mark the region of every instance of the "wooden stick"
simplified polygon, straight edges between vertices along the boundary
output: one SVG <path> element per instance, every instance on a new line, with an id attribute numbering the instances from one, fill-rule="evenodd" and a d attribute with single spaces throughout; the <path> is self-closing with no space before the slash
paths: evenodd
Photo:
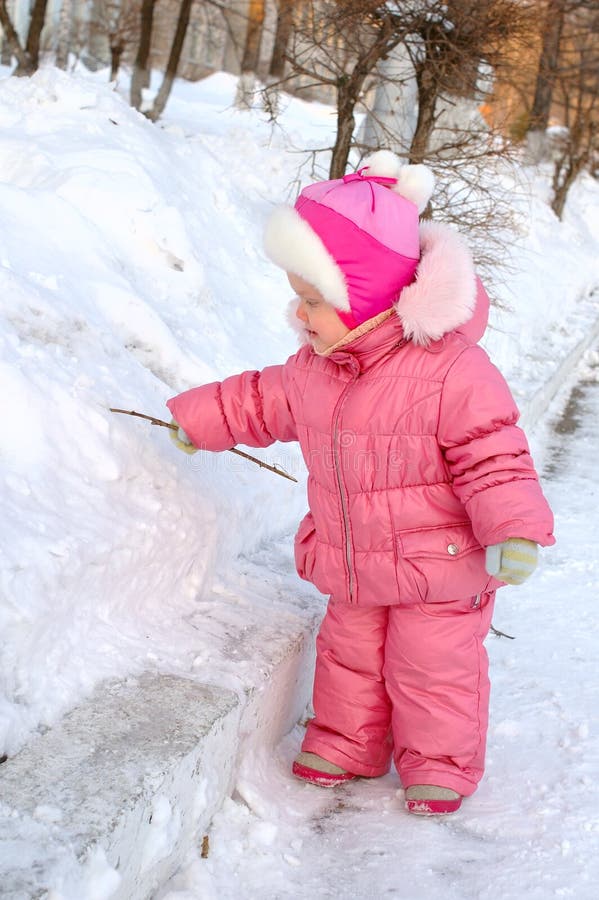
<path id="1" fill-rule="evenodd" d="M 287 473 L 282 469 L 275 466 L 272 466 L 249 454 L 236 448 L 230 448 L 229 451 L 246 459 L 253 462 L 257 465 L 296 483 L 297 479 Z M 155 417 L 144 414 L 138 412 L 115 408 L 108 408 L 112 413 L 118 413 L 141 418 L 149 421 L 154 425 L 168 428 L 177 432 L 179 426 L 164 421 Z"/>

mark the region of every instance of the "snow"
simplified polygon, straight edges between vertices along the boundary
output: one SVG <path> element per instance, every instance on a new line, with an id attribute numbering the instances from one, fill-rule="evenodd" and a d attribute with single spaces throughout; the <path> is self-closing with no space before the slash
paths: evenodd
<path id="1" fill-rule="evenodd" d="M 238 112 L 231 107 L 237 80 L 222 73 L 196 84 L 178 84 L 163 121 L 153 126 L 106 83 L 106 72 L 69 74 L 46 68 L 31 78 L 0 81 L 0 482 L 4 514 L 0 526 L 0 754 L 14 754 L 108 677 L 135 675 L 149 668 L 244 690 L 261 660 L 252 638 L 254 622 L 270 623 L 273 641 L 283 640 L 288 622 L 317 616 L 324 601 L 291 573 L 290 537 L 306 506 L 301 460 L 294 445 L 276 445 L 261 454 L 301 479 L 298 486 L 230 455 L 177 454 L 163 429 L 109 412 L 111 405 L 166 418 L 165 399 L 187 387 L 285 359 L 297 346 L 284 316 L 290 290 L 283 274 L 267 263 L 261 248 L 261 226 L 273 204 L 289 199 L 313 174 L 307 147 L 330 147 L 334 117 L 330 107 L 285 98 L 281 126 L 272 127 L 258 111 Z M 559 472 L 551 471 L 550 497 L 558 510 L 558 542 L 530 586 L 504 592 L 496 623 L 518 638 L 489 641 L 494 691 L 488 777 L 459 818 L 435 823 L 405 820 L 394 776 L 350 786 L 334 796 L 290 781 L 287 768 L 300 740 L 299 728 L 271 756 L 265 746 L 249 745 L 236 791 L 213 823 L 208 860 L 195 860 L 165 894 L 171 900 L 237 896 L 371 896 L 374 877 L 377 894 L 497 897 L 590 896 L 599 827 L 590 804 L 597 754 L 593 730 L 592 599 L 597 583 L 589 460 L 596 434 L 563 451 Z M 546 206 L 546 173 L 521 170 L 514 199 L 520 221 L 514 273 L 497 291 L 505 309 L 495 309 L 485 344 L 523 405 L 599 316 L 594 288 L 599 280 L 599 187 L 588 177 L 575 187 L 562 224 Z M 147 848 L 147 864 L 174 839 L 178 813 L 157 799 L 153 841 Z M 99 855 L 88 873 L 86 896 L 109 896 L 116 875 Z M 534 437 L 539 461 L 550 456 L 547 433 Z M 364 894 L 350 888 L 360 869 Z M 40 807 L 40 822 L 61 812 Z M 321 153 L 316 171 L 324 175 L 327 159 Z"/>
<path id="2" fill-rule="evenodd" d="M 0 114 L 4 128 L 0 149 L 2 228 L 1 398 L 3 505 L 0 625 L 5 638 L 0 673 L 4 689 L 0 701 L 0 752 L 15 753 L 39 725 L 48 725 L 104 677 L 139 671 L 148 664 L 171 663 L 163 632 L 176 634 L 181 654 L 197 647 L 198 629 L 184 624 L 184 617 L 197 609 L 196 598 L 243 550 L 249 552 L 265 537 L 289 532 L 305 506 L 300 488 L 230 456 L 180 459 L 162 430 L 108 413 L 110 406 L 149 412 L 164 418 L 166 398 L 192 385 L 287 357 L 296 344 L 280 311 L 289 294 L 280 273 L 267 271 L 261 251 L 261 221 L 289 176 L 280 163 L 283 151 L 264 152 L 263 163 L 246 172 L 261 145 L 251 130 L 236 126 L 236 143 L 222 147 L 221 135 L 181 136 L 151 125 L 106 86 L 47 70 L 28 80 L 3 81 Z M 299 453 L 291 446 L 275 451 L 283 468 L 299 470 Z M 266 521 L 260 512 L 266 504 L 272 509 Z"/>

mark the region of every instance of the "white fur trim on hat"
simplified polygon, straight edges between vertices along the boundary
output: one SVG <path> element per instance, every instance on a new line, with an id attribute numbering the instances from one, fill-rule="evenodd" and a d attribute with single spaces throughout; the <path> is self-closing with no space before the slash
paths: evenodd
<path id="1" fill-rule="evenodd" d="M 421 257 L 414 283 L 403 289 L 395 306 L 396 311 L 402 322 L 405 337 L 417 344 L 424 345 L 439 339 L 446 333 L 457 329 L 471 318 L 476 302 L 476 277 L 473 261 L 469 250 L 461 235 L 444 224 L 428 222 L 420 226 Z"/>
<path id="2" fill-rule="evenodd" d="M 368 169 L 367 174 L 393 178 L 397 178 L 397 184 L 390 189 L 414 203 L 418 208 L 419 214 L 424 211 L 432 195 L 435 184 L 434 174 L 428 167 L 421 164 L 413 165 L 404 165 L 398 156 L 387 150 L 380 150 L 364 161 Z"/>
<path id="3" fill-rule="evenodd" d="M 280 267 L 302 278 L 315 287 L 327 301 L 340 310 L 350 312 L 348 291 L 343 273 L 318 236 L 293 208 L 286 206 L 276 208 L 267 221 L 264 237 L 264 249 L 271 260 Z"/>

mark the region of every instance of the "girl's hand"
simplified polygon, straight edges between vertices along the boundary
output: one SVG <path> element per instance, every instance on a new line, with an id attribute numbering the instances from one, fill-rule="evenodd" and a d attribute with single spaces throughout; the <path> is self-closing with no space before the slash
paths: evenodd
<path id="1" fill-rule="evenodd" d="M 177 431 L 170 429 L 169 432 L 171 439 L 177 448 L 187 454 L 191 455 L 197 452 L 197 449 L 190 440 L 185 432 L 173 418 L 171 421 L 171 425 L 177 425 Z"/>
<path id="2" fill-rule="evenodd" d="M 494 576 L 500 580 L 513 585 L 522 584 L 535 570 L 538 560 L 538 546 L 536 542 L 521 538 L 509 538 L 504 542 L 486 547 L 486 570 L 488 574 Z"/>

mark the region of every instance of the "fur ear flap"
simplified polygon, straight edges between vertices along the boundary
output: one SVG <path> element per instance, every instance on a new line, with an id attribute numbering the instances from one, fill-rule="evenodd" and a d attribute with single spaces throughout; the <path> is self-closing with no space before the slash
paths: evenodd
<path id="1" fill-rule="evenodd" d="M 267 222 L 264 234 L 264 248 L 267 255 L 276 265 L 299 276 L 314 285 L 331 304 L 344 311 L 350 312 L 348 290 L 343 273 L 315 231 L 292 207 L 283 205 L 274 209 Z"/>
<path id="2" fill-rule="evenodd" d="M 474 266 L 470 252 L 462 236 L 447 226 L 439 223 L 429 222 L 420 224 L 421 257 L 415 281 L 402 290 L 394 309 L 402 322 L 405 337 L 417 344 L 425 346 L 470 321 L 475 308 L 477 288 Z"/>
<path id="3" fill-rule="evenodd" d="M 428 167 L 421 164 L 415 165 L 403 165 L 398 156 L 387 150 L 379 150 L 364 162 L 368 169 L 368 175 L 396 178 L 398 183 L 390 189 L 413 202 L 418 208 L 419 213 L 423 212 L 429 201 L 434 189 L 435 181 L 433 173 Z"/>

